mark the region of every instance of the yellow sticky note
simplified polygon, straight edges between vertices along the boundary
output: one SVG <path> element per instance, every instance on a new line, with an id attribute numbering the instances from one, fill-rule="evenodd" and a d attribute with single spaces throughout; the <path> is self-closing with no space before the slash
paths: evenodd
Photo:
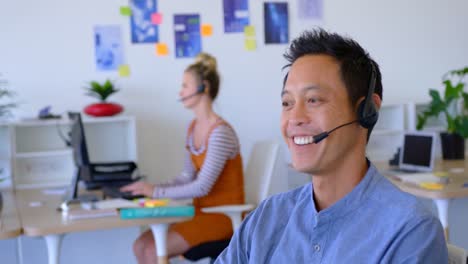
<path id="1" fill-rule="evenodd" d="M 438 172 L 434 172 L 434 175 L 437 177 L 446 177 L 450 176 L 448 174 L 448 172 L 440 171 L 436 171 Z"/>
<path id="2" fill-rule="evenodd" d="M 212 25 L 208 24 L 203 24 L 201 27 L 201 34 L 203 37 L 207 37 L 212 36 L 213 32 L 213 29 Z"/>
<path id="3" fill-rule="evenodd" d="M 124 16 L 131 16 L 132 12 L 131 13 L 131 8 L 128 6 L 121 6 L 120 9 L 120 14 Z"/>
<path id="4" fill-rule="evenodd" d="M 244 33 L 246 37 L 254 37 L 255 35 L 255 30 L 254 26 L 245 26 L 244 29 Z"/>
<path id="5" fill-rule="evenodd" d="M 119 76 L 124 77 L 129 77 L 130 75 L 130 69 L 129 65 L 120 65 L 118 70 L 119 74 Z"/>
<path id="6" fill-rule="evenodd" d="M 157 43 L 156 46 L 156 54 L 160 56 L 167 56 L 169 54 L 169 50 L 167 44 L 163 43 Z"/>
<path id="7" fill-rule="evenodd" d="M 245 46 L 246 50 L 251 51 L 257 50 L 256 49 L 256 40 L 254 39 L 246 39 L 245 42 Z"/>
<path id="8" fill-rule="evenodd" d="M 440 184 L 441 183 L 427 182 L 421 182 L 420 185 L 420 187 L 425 189 L 432 190 L 439 190 L 443 189 L 444 185 Z"/>
<path id="9" fill-rule="evenodd" d="M 152 199 L 154 200 L 149 200 L 145 201 L 144 206 L 145 207 L 157 207 L 164 206 L 168 205 L 169 201 L 169 199 Z"/>

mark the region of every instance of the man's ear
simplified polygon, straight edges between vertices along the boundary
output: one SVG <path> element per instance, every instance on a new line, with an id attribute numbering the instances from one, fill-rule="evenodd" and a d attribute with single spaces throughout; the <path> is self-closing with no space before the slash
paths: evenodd
<path id="1" fill-rule="evenodd" d="M 373 101 L 378 111 L 379 110 L 380 110 L 382 102 L 382 101 L 379 95 L 375 93 L 372 96 Z"/>
<path id="2" fill-rule="evenodd" d="M 363 96 L 364 97 L 359 98 L 356 103 L 354 107 L 354 112 L 357 113 L 359 108 L 359 105 L 364 101 L 365 97 Z"/>
<path id="3" fill-rule="evenodd" d="M 375 93 L 372 95 L 372 99 L 377 109 L 377 111 L 380 110 L 382 102 L 382 101 L 379 95 Z M 360 104 L 364 101 L 365 97 L 361 97 L 357 102 L 354 108 L 355 110 L 356 113 L 358 109 Z"/>

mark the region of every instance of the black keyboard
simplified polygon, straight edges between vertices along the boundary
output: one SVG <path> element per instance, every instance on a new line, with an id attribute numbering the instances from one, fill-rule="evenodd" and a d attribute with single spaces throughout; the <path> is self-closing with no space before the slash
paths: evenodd
<path id="1" fill-rule="evenodd" d="M 140 195 L 134 195 L 130 192 L 124 192 L 120 191 L 120 187 L 114 186 L 106 186 L 101 188 L 105 197 L 114 198 L 121 198 L 129 200 L 143 198 L 146 196 Z"/>

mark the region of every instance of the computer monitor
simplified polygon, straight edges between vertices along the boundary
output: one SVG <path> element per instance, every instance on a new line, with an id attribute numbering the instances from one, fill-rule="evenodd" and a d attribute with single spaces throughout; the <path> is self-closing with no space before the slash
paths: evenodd
<path id="1" fill-rule="evenodd" d="M 77 199 L 78 189 L 78 184 L 81 180 L 84 182 L 86 189 L 99 189 L 105 186 L 112 186 L 116 187 L 128 184 L 142 177 L 138 173 L 136 162 L 132 161 L 126 161 L 99 163 L 91 163 L 89 157 L 84 128 L 80 113 L 73 112 L 69 112 L 68 115 L 72 123 L 70 134 L 69 144 L 72 148 L 74 161 L 76 170 L 73 177 L 69 193 L 67 198 L 71 200 Z"/>
<path id="2" fill-rule="evenodd" d="M 404 170 L 421 171 L 432 171 L 434 166 L 436 134 L 432 132 L 406 132 L 404 133 L 402 149 L 400 156 L 399 167 Z"/>
<path id="3" fill-rule="evenodd" d="M 70 194 L 70 199 L 77 199 L 78 184 L 80 180 L 87 181 L 91 181 L 91 175 L 89 166 L 90 164 L 89 156 L 88 154 L 84 129 L 80 113 L 74 112 L 69 112 L 68 115 L 72 123 L 70 134 L 70 144 L 72 148 L 74 162 L 75 164 L 75 172 L 73 176 Z"/>

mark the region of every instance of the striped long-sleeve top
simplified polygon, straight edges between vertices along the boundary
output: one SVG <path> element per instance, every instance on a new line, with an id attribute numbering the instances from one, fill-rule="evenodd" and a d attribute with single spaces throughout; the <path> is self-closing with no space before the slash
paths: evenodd
<path id="1" fill-rule="evenodd" d="M 223 170 L 227 160 L 231 159 L 236 157 L 240 150 L 238 138 L 234 130 L 230 126 L 222 124 L 216 127 L 209 136 L 207 145 L 203 143 L 199 150 L 194 147 L 193 132 L 187 137 L 187 144 L 188 148 L 185 153 L 184 166 L 183 172 L 171 181 L 161 184 L 157 184 L 153 193 L 154 198 L 162 198 L 183 199 L 201 197 L 208 194 Z M 196 171 L 191 159 L 191 154 L 199 155 L 205 152 L 205 147 L 207 148 L 206 158 L 200 171 Z"/>

